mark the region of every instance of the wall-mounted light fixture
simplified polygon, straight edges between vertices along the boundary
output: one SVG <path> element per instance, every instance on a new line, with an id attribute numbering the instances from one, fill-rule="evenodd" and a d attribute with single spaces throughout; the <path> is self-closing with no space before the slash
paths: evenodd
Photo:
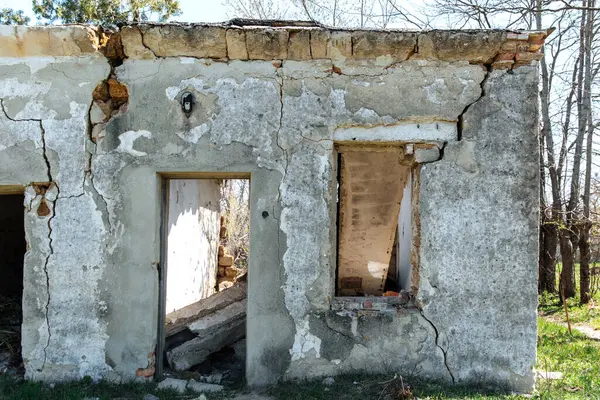
<path id="1" fill-rule="evenodd" d="M 188 92 L 184 92 L 181 96 L 181 103 L 182 111 L 187 115 L 185 116 L 189 117 L 192 111 L 194 99 L 192 93 Z"/>

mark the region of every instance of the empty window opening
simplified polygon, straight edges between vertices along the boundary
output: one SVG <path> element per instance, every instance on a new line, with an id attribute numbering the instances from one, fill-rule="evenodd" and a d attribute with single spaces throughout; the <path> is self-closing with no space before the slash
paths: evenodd
<path id="1" fill-rule="evenodd" d="M 250 181 L 246 179 L 168 179 L 165 185 L 166 204 L 164 208 L 163 222 L 166 228 L 164 240 L 165 282 L 165 309 L 163 369 L 165 375 L 188 377 L 191 372 L 196 380 L 211 383 L 238 383 L 245 377 L 245 352 L 247 296 L 247 274 L 249 255 L 249 207 Z"/>
<path id="2" fill-rule="evenodd" d="M 339 148 L 338 155 L 338 213 L 337 296 L 398 296 L 403 291 L 410 292 L 412 268 L 411 262 L 412 206 L 412 194 L 413 166 L 411 160 L 405 159 L 403 149 L 387 147 L 359 148 Z"/>
<path id="3" fill-rule="evenodd" d="M 0 374 L 23 374 L 21 347 L 22 302 L 23 288 L 23 266 L 26 247 L 24 224 L 24 194 L 0 194 L 0 271 L 2 278 L 0 282 Z"/>

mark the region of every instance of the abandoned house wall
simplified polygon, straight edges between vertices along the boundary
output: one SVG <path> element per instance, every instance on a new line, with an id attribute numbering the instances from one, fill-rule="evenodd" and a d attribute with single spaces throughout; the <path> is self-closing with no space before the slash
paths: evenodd
<path id="1" fill-rule="evenodd" d="M 251 174 L 251 224 L 247 334 L 247 383 L 257 386 L 285 379 L 362 371 L 413 374 L 423 378 L 532 390 L 536 348 L 537 200 L 537 68 L 535 64 L 545 33 L 486 31 L 379 32 L 338 31 L 316 28 L 143 25 L 123 28 L 107 40 L 99 31 L 84 27 L 0 27 L 0 185 L 26 186 L 25 217 L 28 251 L 25 258 L 23 352 L 28 379 L 63 380 L 83 377 L 134 380 L 137 369 L 150 367 L 157 338 L 161 173 Z M 335 148 L 336 144 L 411 144 L 414 158 L 412 251 L 414 300 L 398 307 L 372 297 L 345 308 L 335 296 L 337 170 Z M 195 94 L 195 106 L 188 118 L 178 104 L 183 90 Z"/>
<path id="2" fill-rule="evenodd" d="M 217 268 L 220 222 L 220 188 L 218 180 L 210 179 L 175 179 L 169 181 L 169 192 L 167 204 L 168 214 L 167 221 L 166 276 L 166 313 L 178 310 L 201 299 L 207 298 L 216 292 L 215 288 L 217 284 Z"/>

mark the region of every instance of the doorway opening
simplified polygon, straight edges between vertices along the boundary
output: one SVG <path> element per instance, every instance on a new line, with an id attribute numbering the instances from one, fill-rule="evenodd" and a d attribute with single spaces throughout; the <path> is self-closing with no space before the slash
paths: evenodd
<path id="1" fill-rule="evenodd" d="M 2 277 L 0 281 L 0 374 L 19 375 L 23 373 L 23 367 L 21 349 L 22 300 L 23 290 L 23 273 L 24 257 L 27 247 L 25 238 L 24 217 L 24 193 L 8 193 L 4 194 L 0 192 L 0 273 Z"/>
<path id="2" fill-rule="evenodd" d="M 249 253 L 250 221 L 250 181 L 248 177 L 220 179 L 205 178 L 195 179 L 172 178 L 163 180 L 162 253 L 161 312 L 163 316 L 159 330 L 162 338 L 157 375 L 175 376 L 213 384 L 241 382 L 245 376 L 246 340 L 247 280 Z"/>

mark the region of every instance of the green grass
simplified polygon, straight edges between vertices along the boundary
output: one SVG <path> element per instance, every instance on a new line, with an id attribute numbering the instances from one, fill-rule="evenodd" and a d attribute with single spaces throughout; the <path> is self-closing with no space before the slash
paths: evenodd
<path id="1" fill-rule="evenodd" d="M 389 381 L 394 377 L 377 375 L 373 376 L 358 375 L 360 376 L 350 376 L 336 377 L 334 386 L 324 386 L 321 381 L 317 381 L 282 385 L 270 389 L 266 393 L 278 399 L 285 400 L 332 400 L 336 399 L 353 400 L 377 399 L 386 400 L 400 400 L 405 398 L 399 396 L 393 397 L 394 391 L 387 385 L 397 385 L 397 381 L 392 383 Z M 421 400 L 454 399 L 486 399 L 490 400 L 501 399 L 517 399 L 526 397 L 480 390 L 476 388 L 460 386 L 450 387 L 446 384 L 426 382 L 415 379 L 405 379 L 405 384 L 410 385 L 412 393 Z"/>
<path id="2" fill-rule="evenodd" d="M 538 389 L 541 399 L 600 399 L 600 342 L 592 340 L 574 330 L 571 336 L 566 328 L 540 318 L 538 333 L 538 369 L 549 371 L 559 371 L 564 373 L 564 378 L 559 381 L 538 381 Z"/>
<path id="3" fill-rule="evenodd" d="M 589 304 L 579 305 L 579 297 L 568 299 L 566 301 L 569 314 L 569 318 L 572 324 L 584 323 L 596 329 L 600 329 L 600 302 L 599 295 L 596 295 L 593 302 Z M 552 321 L 566 323 L 566 315 L 564 310 L 564 306 L 560 303 L 558 295 L 551 295 L 546 293 L 540 297 L 539 311 L 541 315 Z"/>
<path id="4" fill-rule="evenodd" d="M 595 284 L 592 293 L 592 298 L 589 304 L 581 305 L 579 294 L 579 264 L 575 263 L 576 287 L 576 297 L 566 300 L 570 320 L 572 324 L 584 323 L 595 329 L 600 330 L 600 288 L 597 282 L 591 282 Z M 540 297 L 539 311 L 541 315 L 552 321 L 566 323 L 566 318 L 564 308 L 560 301 L 558 294 L 543 293 Z M 557 266 L 556 286 L 558 289 L 559 283 L 561 266 L 560 262 Z"/>
<path id="5" fill-rule="evenodd" d="M 158 390 L 155 383 L 131 383 L 119 385 L 103 381 L 95 383 L 88 379 L 84 379 L 78 382 L 60 383 L 53 385 L 27 381 L 17 382 L 10 377 L 0 376 L 0 400 L 82 400 L 86 398 L 98 398 L 104 400 L 120 398 L 121 399 L 142 399 L 145 394 L 153 394 L 162 400 L 187 399 L 194 399 L 199 396 L 191 391 L 183 395 L 171 390 Z M 211 400 L 217 397 L 211 396 Z"/>
<path id="6" fill-rule="evenodd" d="M 412 388 L 412 392 L 421 400 L 463 399 L 480 400 L 521 399 L 532 398 L 541 400 L 600 399 L 600 342 L 591 340 L 575 331 L 570 335 L 566 328 L 539 318 L 538 369 L 549 371 L 559 371 L 564 373 L 564 379 L 556 381 L 538 380 L 536 391 L 532 397 L 482 391 L 474 388 L 444 385 L 412 379 L 404 379 Z M 141 399 L 146 394 L 153 394 L 162 400 L 171 399 L 192 399 L 198 396 L 190 392 L 183 395 L 170 391 L 157 391 L 155 383 L 117 385 L 105 382 L 94 383 L 89 379 L 71 383 L 56 384 L 53 388 L 45 384 L 33 382 L 17 382 L 10 378 L 0 376 L 0 400 L 32 399 L 59 400 L 79 400 L 96 397 L 103 399 Z M 388 396 L 397 381 L 391 382 L 391 376 L 348 375 L 335 378 L 335 383 L 331 386 L 324 385 L 321 379 L 314 381 L 284 383 L 274 387 L 267 388 L 261 393 L 281 400 L 324 400 L 328 399 L 363 400 L 396 400 L 401 398 Z M 207 395 L 209 400 L 233 398 L 233 390 L 224 393 Z"/>

